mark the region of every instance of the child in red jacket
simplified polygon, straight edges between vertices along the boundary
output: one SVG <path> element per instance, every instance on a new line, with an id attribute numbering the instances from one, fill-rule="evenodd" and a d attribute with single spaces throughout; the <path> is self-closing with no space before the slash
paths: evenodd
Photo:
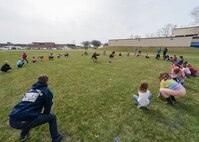
<path id="1" fill-rule="evenodd" d="M 191 66 L 191 64 L 188 64 L 187 66 L 191 72 L 191 76 L 197 77 L 196 76 L 198 70 Z"/>

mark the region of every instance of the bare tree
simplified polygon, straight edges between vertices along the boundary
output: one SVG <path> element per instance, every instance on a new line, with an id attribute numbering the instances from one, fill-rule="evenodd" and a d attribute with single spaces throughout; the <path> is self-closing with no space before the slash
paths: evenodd
<path id="1" fill-rule="evenodd" d="M 136 39 L 140 39 L 142 37 L 138 35 L 135 35 L 134 38 Z"/>
<path id="2" fill-rule="evenodd" d="M 148 38 L 153 38 L 157 36 L 153 33 L 149 34 L 148 32 L 146 35 L 145 33 L 145 37 Z"/>
<path id="3" fill-rule="evenodd" d="M 156 33 L 158 37 L 170 37 L 171 36 L 173 31 L 177 26 L 178 25 L 168 24 L 166 25 L 157 31 L 157 33 Z"/>
<path id="4" fill-rule="evenodd" d="M 130 39 L 140 39 L 141 37 L 142 36 L 132 34 L 131 36 L 130 34 Z"/>
<path id="5" fill-rule="evenodd" d="M 134 38 L 134 34 L 131 34 L 130 37 L 130 39 L 133 39 Z"/>
<path id="6" fill-rule="evenodd" d="M 191 12 L 191 14 L 195 21 L 195 24 L 199 24 L 199 6 L 197 7 L 195 7 Z"/>

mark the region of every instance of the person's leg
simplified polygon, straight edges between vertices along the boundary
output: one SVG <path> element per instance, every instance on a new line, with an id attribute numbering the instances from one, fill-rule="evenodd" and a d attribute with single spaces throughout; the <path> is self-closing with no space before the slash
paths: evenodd
<path id="1" fill-rule="evenodd" d="M 171 95 L 172 96 L 170 96 L 172 101 L 176 103 L 176 101 L 175 97 Z"/>
<path id="2" fill-rule="evenodd" d="M 133 95 L 133 99 L 137 102 L 135 103 L 138 103 L 138 96 L 137 95 Z"/>
<path id="3" fill-rule="evenodd" d="M 197 71 L 195 72 L 191 72 L 191 75 L 194 77 L 196 77 Z"/>
<path id="4" fill-rule="evenodd" d="M 138 106 L 139 109 L 140 105 L 138 101 L 138 97 L 139 98 L 137 95 L 133 95 L 133 99 L 134 99 Z"/>
<path id="5" fill-rule="evenodd" d="M 173 103 L 170 95 L 174 95 L 175 93 L 176 92 L 172 90 L 167 88 L 160 88 L 160 92 L 162 96 L 166 99 L 167 103 L 172 105 Z"/>
<path id="6" fill-rule="evenodd" d="M 152 97 L 151 93 L 148 97 L 149 101 L 153 100 L 152 99 Z"/>
<path id="7" fill-rule="evenodd" d="M 9 70 L 5 68 L 4 68 L 2 69 L 1 70 L 1 71 L 6 72 Z"/>
<path id="8" fill-rule="evenodd" d="M 55 141 L 56 141 L 56 140 L 59 136 L 59 134 L 57 130 L 57 125 L 56 116 L 54 114 L 50 114 L 46 115 L 45 114 L 41 114 L 28 125 L 22 129 L 22 134 L 24 135 L 28 133 L 30 129 L 43 124 L 48 122 L 49 123 L 49 127 L 52 140 Z"/>
<path id="9" fill-rule="evenodd" d="M 21 129 L 22 130 L 21 133 L 20 139 L 21 141 L 25 141 L 27 139 L 29 132 L 30 129 L 23 129 L 25 128 L 32 122 L 30 121 L 17 121 L 13 119 L 10 119 L 9 122 L 10 126 L 17 129 Z"/>
<path id="10" fill-rule="evenodd" d="M 27 63 L 29 63 L 26 57 L 25 59 Z"/>
<path id="11" fill-rule="evenodd" d="M 173 89 L 164 88 L 160 88 L 160 92 L 162 95 L 163 96 L 166 98 L 167 98 L 171 95 L 175 96 L 176 95 L 176 91 L 172 90 Z"/>

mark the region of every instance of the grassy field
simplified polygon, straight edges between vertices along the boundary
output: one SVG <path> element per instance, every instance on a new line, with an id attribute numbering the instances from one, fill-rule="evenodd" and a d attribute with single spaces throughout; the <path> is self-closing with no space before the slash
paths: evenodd
<path id="1" fill-rule="evenodd" d="M 44 73 L 49 75 L 49 87 L 54 95 L 54 104 L 51 112 L 57 115 L 58 129 L 64 131 L 67 136 L 67 142 L 113 142 L 115 137 L 119 137 L 122 142 L 157 142 L 162 141 L 177 142 L 199 142 L 199 136 L 199 77 L 191 78 L 186 79 L 185 84 L 187 90 L 187 94 L 184 98 L 179 98 L 174 106 L 170 106 L 166 104 L 160 99 L 156 97 L 159 89 L 159 83 L 158 76 L 160 71 L 169 71 L 172 63 L 161 60 L 157 60 L 153 57 L 149 59 L 142 57 L 136 57 L 132 56 L 128 57 L 124 55 L 122 57 L 116 56 L 113 60 L 113 64 L 107 64 L 109 52 L 115 49 L 116 53 L 121 52 L 125 54 L 128 52 L 134 53 L 134 49 L 128 48 L 108 48 L 97 50 L 100 55 L 97 63 L 93 63 L 90 57 L 94 51 L 89 51 L 89 56 L 80 56 L 84 51 L 69 51 L 70 57 L 66 58 L 62 57 L 48 62 L 41 62 L 25 64 L 22 69 L 16 68 L 16 62 L 21 57 L 22 51 L 0 51 L 0 63 L 4 63 L 4 60 L 8 60 L 13 68 L 9 73 L 0 73 L 0 142 L 12 142 L 19 141 L 19 137 L 20 131 L 9 127 L 8 120 L 8 115 L 11 110 L 22 98 L 27 89 L 35 82 L 38 75 Z M 139 83 L 144 80 L 148 81 L 149 85 L 149 89 L 152 93 L 153 97 L 149 111 L 144 109 L 137 109 L 136 105 L 132 99 L 132 94 L 136 94 Z M 169 55 L 175 54 L 178 56 L 183 55 L 185 59 L 199 69 L 199 49 L 193 48 L 169 48 Z M 47 124 L 31 130 L 29 142 L 50 142 L 51 140 Z M 47 56 L 52 52 L 56 55 L 60 53 L 64 55 L 65 51 L 27 51 L 29 60 L 34 56 L 42 55 Z M 144 48 L 142 51 L 143 54 L 148 53 L 152 56 L 155 56 L 155 49 L 151 48 Z M 107 56 L 102 55 L 102 50 L 107 50 Z"/>

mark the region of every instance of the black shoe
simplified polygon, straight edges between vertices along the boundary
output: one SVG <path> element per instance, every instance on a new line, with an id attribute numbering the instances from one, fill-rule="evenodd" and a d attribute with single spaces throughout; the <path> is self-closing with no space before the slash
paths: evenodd
<path id="1" fill-rule="evenodd" d="M 29 135 L 30 134 L 25 134 L 27 135 L 21 135 L 20 140 L 22 142 L 26 141 Z"/>
<path id="2" fill-rule="evenodd" d="M 21 130 L 20 141 L 24 142 L 25 141 L 26 141 L 29 136 L 29 130 Z"/>
<path id="3" fill-rule="evenodd" d="M 173 103 L 171 97 L 167 97 L 169 98 L 166 98 L 167 104 L 173 105 Z"/>
<path id="4" fill-rule="evenodd" d="M 170 96 L 172 101 L 175 103 L 176 103 L 176 101 L 175 97 L 171 95 L 172 96 Z"/>
<path id="5" fill-rule="evenodd" d="M 54 141 L 52 142 L 59 142 L 63 139 L 64 135 L 64 133 L 63 132 L 59 132 L 59 134 L 58 138 Z"/>

